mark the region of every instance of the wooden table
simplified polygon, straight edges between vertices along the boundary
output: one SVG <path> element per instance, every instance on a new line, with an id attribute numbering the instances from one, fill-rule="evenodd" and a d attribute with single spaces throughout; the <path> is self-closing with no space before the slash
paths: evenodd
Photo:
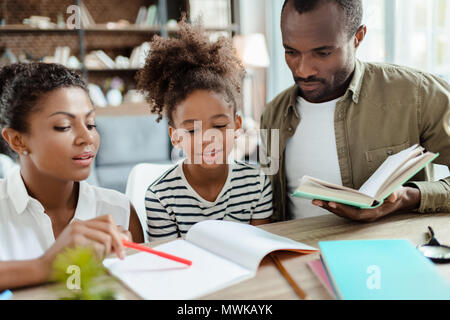
<path id="1" fill-rule="evenodd" d="M 361 223 L 346 220 L 330 214 L 318 217 L 270 224 L 261 226 L 264 230 L 302 242 L 311 246 L 318 247 L 318 241 L 336 240 L 377 239 L 409 239 L 414 246 L 424 243 L 428 225 L 434 229 L 436 238 L 443 244 L 450 244 L 450 214 L 446 213 L 436 214 L 414 214 L 398 214 L 386 217 L 376 222 L 370 223 Z M 210 300 L 261 300 L 284 299 L 299 299 L 294 291 L 269 258 L 266 257 L 262 262 L 256 276 L 253 278 L 208 295 L 202 298 Z M 307 299 L 332 299 L 322 285 L 309 268 L 307 262 L 319 258 L 319 253 L 307 255 L 301 255 L 293 253 L 283 252 L 278 254 L 282 261 L 283 265 L 307 295 Z M 13 291 L 14 299 L 57 299 L 52 284 Z M 132 291 L 128 289 L 117 280 L 113 283 L 115 288 L 124 299 L 140 299 Z M 450 264 L 437 265 L 438 270 L 450 281 Z M 156 242 L 148 245 L 155 246 L 162 243 Z"/>

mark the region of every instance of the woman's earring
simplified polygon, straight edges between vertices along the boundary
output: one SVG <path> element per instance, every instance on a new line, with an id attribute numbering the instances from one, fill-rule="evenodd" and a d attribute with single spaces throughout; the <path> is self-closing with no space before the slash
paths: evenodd
<path id="1" fill-rule="evenodd" d="M 24 152 L 23 150 L 23 155 L 26 156 L 30 153 L 26 150 Z"/>

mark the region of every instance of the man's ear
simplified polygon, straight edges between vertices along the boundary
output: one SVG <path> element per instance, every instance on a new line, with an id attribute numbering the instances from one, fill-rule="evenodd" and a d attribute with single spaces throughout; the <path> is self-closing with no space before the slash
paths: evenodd
<path id="1" fill-rule="evenodd" d="M 25 151 L 29 153 L 25 140 L 26 140 L 23 134 L 13 129 L 9 128 L 4 128 L 1 133 L 3 137 L 8 144 L 12 150 L 19 154 L 23 154 Z"/>
<path id="2" fill-rule="evenodd" d="M 354 40 L 355 49 L 357 49 L 361 43 L 364 39 L 367 32 L 367 29 L 365 25 L 361 25 L 355 35 Z"/>

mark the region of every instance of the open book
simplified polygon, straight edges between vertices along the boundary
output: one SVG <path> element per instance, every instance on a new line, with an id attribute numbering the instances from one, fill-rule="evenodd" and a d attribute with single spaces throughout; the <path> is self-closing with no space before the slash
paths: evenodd
<path id="1" fill-rule="evenodd" d="M 436 154 L 429 152 L 425 152 L 424 148 L 417 144 L 396 154 L 389 156 L 365 183 L 357 190 L 337 185 L 311 177 L 307 176 L 302 177 L 299 186 L 292 196 L 313 199 L 336 202 L 358 207 L 363 209 L 370 208 L 375 208 L 381 205 L 386 198 L 400 186 L 406 182 L 436 158 L 440 154 Z"/>
<path id="2" fill-rule="evenodd" d="M 104 264 L 114 276 L 118 277 L 126 285 L 144 299 L 162 299 L 167 300 L 194 299 L 255 276 L 258 266 L 265 255 L 277 250 L 288 250 L 306 254 L 316 252 L 317 249 L 295 241 L 268 232 L 250 225 L 227 221 L 207 220 L 198 223 L 191 227 L 186 236 L 186 240 L 175 240 L 156 247 L 154 249 L 184 258 L 192 261 L 192 265 L 188 267 L 182 264 L 143 252 L 127 256 L 125 260 L 114 258 L 104 260 Z"/>

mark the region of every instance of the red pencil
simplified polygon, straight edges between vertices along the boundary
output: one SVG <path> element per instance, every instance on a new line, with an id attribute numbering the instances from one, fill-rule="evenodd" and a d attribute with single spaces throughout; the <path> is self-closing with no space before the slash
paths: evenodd
<path id="1" fill-rule="evenodd" d="M 126 247 L 141 251 L 146 252 L 157 255 L 164 258 L 178 262 L 191 266 L 192 265 L 192 261 L 185 259 L 166 253 L 160 251 L 154 250 L 148 247 L 132 242 L 126 240 L 122 240 L 123 245 Z"/>

